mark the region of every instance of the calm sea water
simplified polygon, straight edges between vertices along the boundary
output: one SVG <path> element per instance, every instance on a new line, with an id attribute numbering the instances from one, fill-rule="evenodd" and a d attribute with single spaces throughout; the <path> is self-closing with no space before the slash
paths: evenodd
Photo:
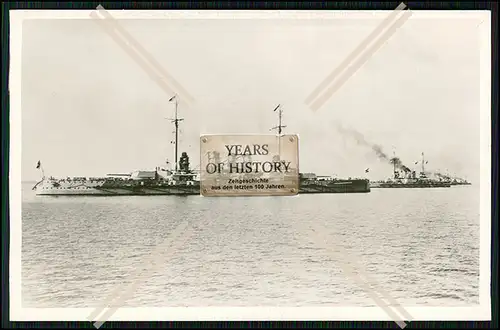
<path id="1" fill-rule="evenodd" d="M 349 260 L 354 260 L 401 304 L 435 306 L 468 305 L 478 303 L 479 285 L 479 190 L 477 186 L 454 187 L 447 189 L 374 189 L 368 194 L 305 195 L 290 197 L 219 198 L 161 196 L 157 197 L 35 197 L 30 184 L 23 184 L 22 237 L 22 290 L 23 307 L 98 307 L 117 287 L 131 282 L 130 274 L 135 269 L 141 269 L 157 245 L 162 243 L 179 224 L 187 220 L 194 229 L 192 235 L 169 256 L 160 256 L 158 270 L 142 272 L 146 279 L 125 305 L 132 307 L 222 306 L 308 306 L 329 305 L 375 306 L 374 302 L 343 272 L 338 258 L 316 244 L 314 228 L 329 236 L 331 246 L 343 246 Z"/>

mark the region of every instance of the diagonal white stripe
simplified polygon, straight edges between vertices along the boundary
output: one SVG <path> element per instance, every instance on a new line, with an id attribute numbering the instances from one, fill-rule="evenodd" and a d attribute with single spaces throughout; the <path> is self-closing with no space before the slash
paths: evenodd
<path id="1" fill-rule="evenodd" d="M 117 286 L 111 295 L 110 294 L 100 307 L 95 308 L 91 314 L 86 318 L 94 322 L 100 314 L 107 308 L 110 308 L 93 324 L 98 328 L 109 319 L 109 317 L 117 311 L 117 309 L 123 306 L 124 302 L 130 298 L 136 290 L 151 273 L 155 271 L 161 266 L 165 266 L 165 261 L 176 252 L 177 247 L 186 242 L 191 237 L 193 230 L 186 221 L 177 226 L 174 230 L 164 242 L 156 247 L 148 257 L 144 261 L 143 267 L 138 268 L 129 276 L 135 280 L 125 288 L 121 285 Z M 166 255 L 162 255 L 165 249 L 170 246 L 170 248 L 166 253 Z"/>
<path id="2" fill-rule="evenodd" d="M 372 46 L 368 48 L 364 54 L 359 58 L 350 66 L 345 70 L 335 84 L 331 86 L 317 99 L 312 103 L 311 108 L 313 111 L 317 110 L 337 91 L 346 83 L 349 78 L 353 76 L 356 72 L 363 65 L 378 51 L 402 25 L 409 19 L 412 14 L 411 11 L 405 11 L 403 15 L 386 31 L 381 36 Z"/>
<path id="3" fill-rule="evenodd" d="M 314 100 L 320 93 L 323 90 L 337 77 L 339 73 L 343 70 L 358 56 L 366 49 L 370 42 L 377 38 L 380 34 L 402 10 L 406 8 L 406 4 L 401 3 L 389 16 L 385 18 L 383 22 L 376 27 L 348 56 L 344 59 L 345 60 L 321 82 L 306 99 L 306 104 L 308 104 Z"/>
<path id="4" fill-rule="evenodd" d="M 99 17 L 98 13 L 94 11 L 89 15 L 93 18 L 93 21 L 101 25 L 110 36 L 150 77 L 153 80 L 170 96 L 173 94 L 178 94 L 180 98 L 188 104 L 194 103 L 194 99 L 175 79 L 172 75 L 167 72 L 151 54 L 120 25 L 100 4 L 97 8 L 99 13 L 105 17 L 103 18 Z"/>
<path id="5" fill-rule="evenodd" d="M 345 274 L 359 286 L 364 289 L 367 294 L 373 299 L 378 306 L 384 310 L 389 317 L 402 328 L 404 328 L 408 325 L 403 321 L 402 315 L 407 321 L 413 320 L 413 317 L 392 297 L 376 283 L 376 281 L 370 278 L 366 272 L 362 271 L 361 266 L 357 265 L 353 258 L 348 258 L 348 253 L 342 246 L 331 243 L 325 234 L 326 230 L 320 229 L 322 230 L 313 230 L 309 237 L 314 237 L 314 233 L 319 239 L 314 240 L 313 242 L 323 247 L 334 256 L 336 262 L 342 269 Z M 389 302 L 392 307 L 399 312 L 400 315 L 396 314 L 382 298 Z M 306 230 L 301 230 L 302 232 Z"/>

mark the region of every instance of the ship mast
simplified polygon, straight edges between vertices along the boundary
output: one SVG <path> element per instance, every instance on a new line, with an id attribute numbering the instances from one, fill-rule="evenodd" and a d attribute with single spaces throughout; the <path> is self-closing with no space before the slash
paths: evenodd
<path id="1" fill-rule="evenodd" d="M 169 102 L 175 101 L 175 115 L 173 119 L 171 119 L 171 122 L 174 123 L 175 129 L 175 139 L 174 143 L 175 151 L 175 172 L 179 171 L 178 170 L 178 144 L 179 126 L 179 122 L 183 121 L 185 119 L 179 118 L 178 117 L 178 100 L 177 95 L 174 95 L 173 97 L 169 99 Z"/>
<path id="2" fill-rule="evenodd" d="M 422 152 L 422 161 L 421 165 L 422 169 L 422 174 L 426 173 L 425 172 L 425 163 L 424 152 Z"/>
<path id="3" fill-rule="evenodd" d="M 283 110 L 280 103 L 274 108 L 273 112 L 279 111 L 278 112 L 278 125 L 274 127 L 273 127 L 269 130 L 277 130 L 278 132 L 278 155 L 280 158 L 281 154 L 281 143 L 282 129 L 286 127 L 286 125 L 282 125 L 282 122 Z"/>
<path id="4" fill-rule="evenodd" d="M 282 123 L 283 109 L 281 108 L 281 104 L 277 104 L 279 105 L 272 111 L 274 112 L 278 111 L 278 125 L 270 129 L 273 130 L 278 130 L 278 133 L 281 137 L 282 132 L 282 128 L 285 128 L 286 126 L 287 125 L 282 125 Z"/>
<path id="5" fill-rule="evenodd" d="M 393 165 L 393 175 L 394 179 L 397 179 L 396 168 L 396 154 L 394 149 L 393 151 L 393 157 L 392 161 Z"/>

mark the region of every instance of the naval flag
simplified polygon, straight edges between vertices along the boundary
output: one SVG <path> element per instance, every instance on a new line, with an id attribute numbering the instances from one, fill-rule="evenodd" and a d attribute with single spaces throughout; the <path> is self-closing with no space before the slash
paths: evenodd
<path id="1" fill-rule="evenodd" d="M 37 169 L 39 169 L 41 165 L 40 159 L 37 163 L 36 168 Z"/>
<path id="2" fill-rule="evenodd" d="M 169 99 L 169 102 L 173 101 L 176 97 L 178 95 L 175 95 Z"/>

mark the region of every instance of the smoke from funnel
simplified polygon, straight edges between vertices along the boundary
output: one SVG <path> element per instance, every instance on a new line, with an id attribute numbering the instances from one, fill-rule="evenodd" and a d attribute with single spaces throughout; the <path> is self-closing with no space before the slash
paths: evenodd
<path id="1" fill-rule="evenodd" d="M 358 145 L 364 146 L 370 148 L 375 154 L 379 160 L 385 161 L 393 165 L 398 169 L 403 171 L 407 173 L 411 172 L 410 168 L 404 165 L 400 159 L 396 157 L 391 158 L 384 152 L 382 147 L 379 145 L 371 143 L 359 132 L 351 128 L 346 128 L 339 124 L 337 124 L 337 129 L 342 135 L 351 137 L 356 141 Z"/>
<path id="2" fill-rule="evenodd" d="M 411 169 L 404 165 L 400 159 L 396 157 L 394 157 L 390 159 L 390 163 L 394 165 L 395 165 L 396 168 L 403 171 L 407 173 L 411 172 Z"/>

